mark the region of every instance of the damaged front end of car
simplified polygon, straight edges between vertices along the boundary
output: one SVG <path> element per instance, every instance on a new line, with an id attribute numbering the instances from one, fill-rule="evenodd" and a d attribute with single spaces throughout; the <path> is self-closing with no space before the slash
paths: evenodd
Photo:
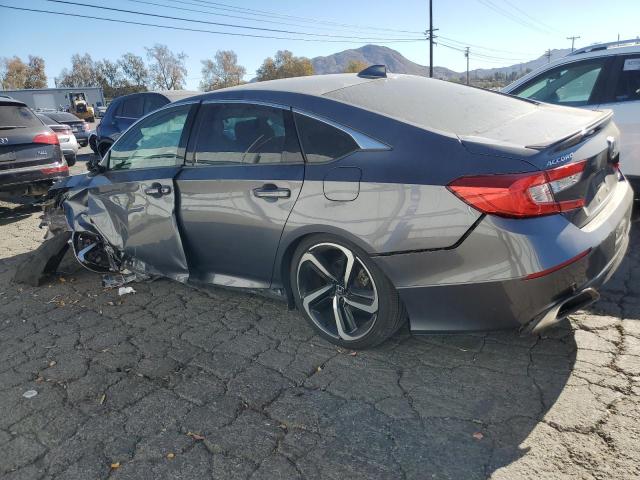
<path id="1" fill-rule="evenodd" d="M 42 203 L 43 213 L 40 228 L 47 228 L 43 243 L 31 258 L 27 259 L 28 266 L 17 270 L 16 281 L 39 286 L 45 278 L 55 272 L 66 252 L 70 247 L 77 261 L 85 268 L 103 276 L 103 285 L 107 287 L 117 287 L 133 281 L 147 280 L 152 277 L 147 266 L 125 254 L 123 233 L 126 235 L 126 219 L 119 215 L 118 209 L 109 209 L 104 205 L 99 196 L 92 195 L 90 191 L 106 181 L 103 177 L 87 174 L 70 177 L 52 186 Z"/>

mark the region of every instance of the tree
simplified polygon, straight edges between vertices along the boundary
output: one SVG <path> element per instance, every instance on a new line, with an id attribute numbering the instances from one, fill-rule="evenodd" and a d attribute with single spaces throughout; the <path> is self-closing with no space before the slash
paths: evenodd
<path id="1" fill-rule="evenodd" d="M 71 56 L 71 70 L 63 69 L 59 77 L 55 78 L 56 86 L 61 87 L 69 87 L 73 88 L 82 87 L 97 86 L 98 80 L 96 70 L 96 65 L 91 57 L 87 52 L 83 55 L 77 53 Z"/>
<path id="2" fill-rule="evenodd" d="M 184 52 L 176 53 L 172 52 L 166 45 L 157 44 L 150 48 L 146 48 L 148 59 L 152 62 L 149 67 L 151 83 L 157 88 L 169 90 L 183 89 L 187 74 L 185 63 L 187 56 Z"/>
<path id="3" fill-rule="evenodd" d="M 246 72 L 246 68 L 237 64 L 237 56 L 235 52 L 231 50 L 217 50 L 214 60 L 208 59 L 201 61 L 202 65 L 202 79 L 200 83 L 200 88 L 204 91 L 209 91 L 232 86 L 239 85 L 242 81 L 242 79 Z"/>
<path id="4" fill-rule="evenodd" d="M 28 60 L 26 81 L 25 79 L 24 88 L 32 89 L 39 88 L 47 88 L 47 77 L 45 71 L 45 62 L 42 57 L 29 55 Z"/>
<path id="5" fill-rule="evenodd" d="M 313 67 L 310 60 L 305 57 L 296 57 L 288 50 L 277 52 L 274 58 L 267 58 L 257 72 L 257 79 L 260 81 L 284 78 L 313 75 Z"/>
<path id="6" fill-rule="evenodd" d="M 123 81 L 131 93 L 143 91 L 146 91 L 149 79 L 149 73 L 142 57 L 136 55 L 132 53 L 125 53 L 118 61 L 123 77 Z"/>
<path id="7" fill-rule="evenodd" d="M 368 67 L 369 65 L 368 63 L 363 61 L 357 60 L 350 60 L 346 68 L 344 73 L 358 73 Z"/>
<path id="8" fill-rule="evenodd" d="M 23 89 L 28 76 L 28 67 L 19 57 L 15 56 L 11 58 L 6 58 L 2 60 L 4 73 L 2 80 L 2 86 L 4 90 L 15 89 Z"/>
<path id="9" fill-rule="evenodd" d="M 113 98 L 123 94 L 119 91 L 125 86 L 125 83 L 121 72 L 119 63 L 104 59 L 95 63 L 95 69 L 96 79 L 98 83 L 102 88 L 105 96 L 108 98 Z"/>

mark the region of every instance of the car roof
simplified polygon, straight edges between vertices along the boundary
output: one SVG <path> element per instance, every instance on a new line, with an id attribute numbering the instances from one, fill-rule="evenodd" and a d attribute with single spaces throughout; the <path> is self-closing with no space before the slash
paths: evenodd
<path id="1" fill-rule="evenodd" d="M 506 121 L 510 118 L 529 114 L 537 107 L 538 103 L 483 89 L 467 86 L 452 82 L 413 75 L 392 74 L 379 78 L 363 78 L 355 74 L 328 75 L 301 77 L 248 84 L 207 93 L 201 96 L 199 100 L 245 100 L 288 105 L 304 111 L 308 109 L 316 113 L 317 100 L 342 105 L 347 109 L 354 107 L 435 132 L 468 135 L 484 130 L 498 122 Z"/>
<path id="2" fill-rule="evenodd" d="M 134 96 L 161 95 L 168 99 L 170 103 L 185 99 L 191 97 L 195 96 L 202 95 L 202 92 L 185 90 L 160 90 L 156 91 L 139 92 L 121 96 L 113 100 L 122 101 Z"/>
<path id="3" fill-rule="evenodd" d="M 8 96 L 0 96 L 0 104 L 5 105 L 26 106 L 27 106 L 25 103 Z"/>
<path id="4" fill-rule="evenodd" d="M 297 93 L 316 96 L 324 95 L 334 90 L 351 87 L 358 84 L 373 81 L 370 79 L 359 77 L 355 74 L 330 74 L 326 75 L 314 75 L 248 83 L 241 85 L 218 90 L 209 93 L 214 95 L 216 92 L 243 91 L 247 90 L 256 91 L 272 91 Z"/>
<path id="5" fill-rule="evenodd" d="M 50 122 L 57 123 L 56 121 L 46 114 L 42 113 L 36 112 L 36 116 L 42 120 L 46 122 Z"/>

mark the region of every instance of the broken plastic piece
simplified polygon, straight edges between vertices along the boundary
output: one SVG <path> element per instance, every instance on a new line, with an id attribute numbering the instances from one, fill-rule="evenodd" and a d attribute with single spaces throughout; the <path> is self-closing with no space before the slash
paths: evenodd
<path id="1" fill-rule="evenodd" d="M 135 293 L 137 292 L 131 287 L 120 287 L 118 290 L 118 295 L 121 296 L 128 294 Z"/>
<path id="2" fill-rule="evenodd" d="M 28 390 L 23 393 L 23 397 L 29 399 L 34 397 L 39 393 L 35 390 Z"/>

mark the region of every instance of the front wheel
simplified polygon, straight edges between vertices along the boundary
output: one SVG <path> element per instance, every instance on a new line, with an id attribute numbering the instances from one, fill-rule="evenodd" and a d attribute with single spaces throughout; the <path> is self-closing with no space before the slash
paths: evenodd
<path id="1" fill-rule="evenodd" d="M 364 251 L 332 235 L 314 235 L 302 241 L 294 254 L 291 272 L 291 283 L 297 307 L 320 335 L 334 344 L 353 349 L 371 348 L 391 337 L 406 321 L 405 310 L 394 287 L 383 273 Z"/>

